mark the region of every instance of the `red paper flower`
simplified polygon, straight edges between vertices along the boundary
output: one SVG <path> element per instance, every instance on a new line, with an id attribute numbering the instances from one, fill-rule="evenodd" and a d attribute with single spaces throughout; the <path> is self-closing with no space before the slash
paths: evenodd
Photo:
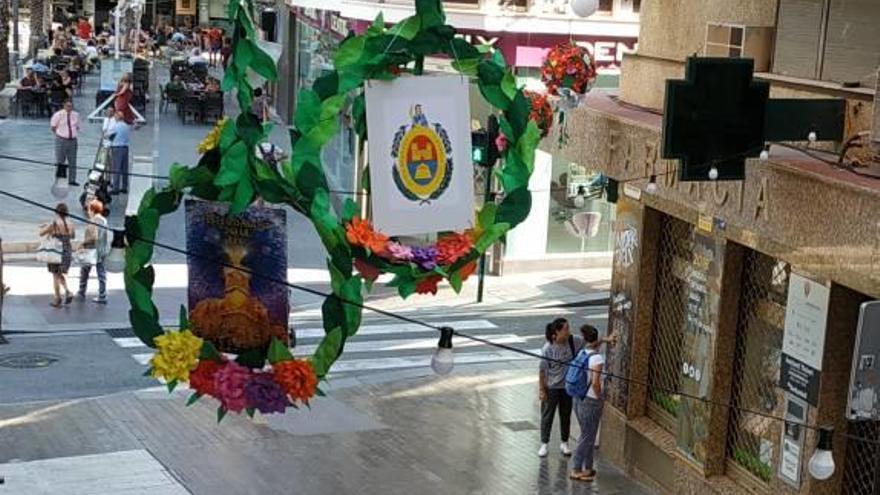
<path id="1" fill-rule="evenodd" d="M 299 400 L 305 403 L 314 396 L 317 390 L 317 386 L 318 380 L 311 361 L 303 359 L 295 359 L 278 362 L 273 365 L 273 371 L 275 380 L 293 400 Z"/>
<path id="2" fill-rule="evenodd" d="M 375 267 L 364 261 L 356 257 L 354 261 L 354 266 L 357 270 L 366 280 L 370 281 L 374 281 L 378 278 L 381 273 L 381 271 Z"/>
<path id="3" fill-rule="evenodd" d="M 553 122 L 553 110 L 546 96 L 536 92 L 530 91 L 524 91 L 524 95 L 529 99 L 531 103 L 530 120 L 535 121 L 541 131 L 541 137 L 546 137 L 551 129 Z"/>
<path id="4" fill-rule="evenodd" d="M 346 237 L 351 244 L 365 248 L 378 255 L 384 253 L 389 240 L 387 236 L 378 232 L 374 231 L 369 222 L 358 217 L 354 217 L 350 223 L 346 226 Z"/>
<path id="5" fill-rule="evenodd" d="M 559 88 L 567 88 L 579 94 L 585 94 L 596 77 L 596 65 L 586 49 L 571 42 L 563 42 L 556 46 L 548 52 L 541 70 L 542 79 L 548 90 L 549 94 L 557 95 Z"/>
<path id="6" fill-rule="evenodd" d="M 438 275 L 431 275 L 419 281 L 416 287 L 416 292 L 419 294 L 429 294 L 436 295 L 438 288 L 438 284 L 442 279 L 442 277 Z"/>
<path id="7" fill-rule="evenodd" d="M 473 241 L 467 233 L 459 234 L 458 232 L 441 237 L 436 243 L 438 254 L 437 260 L 439 265 L 449 265 L 466 255 L 473 249 Z"/>
<path id="8" fill-rule="evenodd" d="M 215 373 L 221 368 L 222 364 L 216 361 L 209 359 L 202 359 L 194 370 L 190 372 L 189 385 L 195 392 L 201 395 L 216 396 Z"/>
<path id="9" fill-rule="evenodd" d="M 459 272 L 462 282 L 466 281 L 476 270 L 477 266 L 477 261 L 473 261 L 462 267 Z"/>

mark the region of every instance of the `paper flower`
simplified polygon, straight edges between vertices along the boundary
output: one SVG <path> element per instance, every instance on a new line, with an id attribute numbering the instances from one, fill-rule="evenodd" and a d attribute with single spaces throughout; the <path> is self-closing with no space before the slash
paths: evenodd
<path id="1" fill-rule="evenodd" d="M 476 270 L 477 266 L 477 261 L 472 261 L 461 268 L 459 272 L 462 282 L 466 281 Z"/>
<path id="2" fill-rule="evenodd" d="M 474 243 L 470 236 L 466 233 L 452 233 L 439 238 L 436 245 L 438 254 L 437 260 L 440 265 L 450 265 L 469 253 L 473 249 Z"/>
<path id="3" fill-rule="evenodd" d="M 442 279 L 442 277 L 438 275 L 431 275 L 421 280 L 417 283 L 416 290 L 417 294 L 429 294 L 436 295 L 438 288 L 438 284 Z"/>
<path id="4" fill-rule="evenodd" d="M 215 396 L 226 410 L 234 412 L 240 412 L 247 407 L 247 399 L 245 395 L 245 386 L 251 380 L 252 374 L 251 370 L 234 362 L 231 361 L 226 363 L 217 370 L 214 375 Z"/>
<path id="5" fill-rule="evenodd" d="M 541 71 L 542 80 L 551 95 L 557 95 L 560 88 L 567 88 L 579 94 L 584 94 L 589 90 L 596 77 L 596 66 L 588 51 L 584 48 L 572 42 L 563 42 L 551 49 L 546 56 Z"/>
<path id="6" fill-rule="evenodd" d="M 387 246 L 387 253 L 393 260 L 402 261 L 411 261 L 413 257 L 413 251 L 411 247 L 403 245 L 399 243 L 395 242 L 389 242 Z"/>
<path id="7" fill-rule="evenodd" d="M 498 136 L 497 136 L 495 141 L 495 145 L 499 152 L 503 152 L 507 149 L 509 142 L 506 136 L 503 132 L 499 132 Z"/>
<path id="8" fill-rule="evenodd" d="M 385 252 L 388 242 L 388 237 L 374 230 L 368 221 L 355 217 L 346 227 L 346 237 L 351 244 L 365 248 L 376 254 L 381 254 Z"/>
<path id="9" fill-rule="evenodd" d="M 427 246 L 425 247 L 416 247 L 412 249 L 412 261 L 416 263 L 421 268 L 426 271 L 435 270 L 437 263 L 438 249 L 434 246 Z"/>
<path id="10" fill-rule="evenodd" d="M 303 359 L 294 359 L 274 363 L 273 368 L 275 380 L 290 397 L 294 400 L 299 400 L 306 403 L 316 394 L 318 380 L 311 361 Z"/>
<path id="11" fill-rule="evenodd" d="M 264 414 L 284 412 L 288 404 L 286 393 L 274 379 L 272 373 L 259 373 L 253 375 L 249 382 L 245 385 L 244 392 L 249 406 L 255 408 Z"/>
<path id="12" fill-rule="evenodd" d="M 202 359 L 199 363 L 195 370 L 190 373 L 189 382 L 189 386 L 197 393 L 201 395 L 216 396 L 215 375 L 217 371 L 221 368 L 222 364 L 211 359 Z"/>
<path id="13" fill-rule="evenodd" d="M 216 148 L 219 144 L 222 130 L 225 125 L 227 120 L 225 117 L 217 121 L 214 127 L 203 140 L 199 143 L 197 150 L 200 155 Z"/>
<path id="14" fill-rule="evenodd" d="M 374 281 L 378 278 L 381 273 L 379 269 L 360 259 L 356 258 L 354 261 L 354 266 L 357 270 L 366 280 L 370 281 Z"/>
<path id="15" fill-rule="evenodd" d="M 531 108 L 529 119 L 535 121 L 541 131 L 541 137 L 546 137 L 550 132 L 554 119 L 552 107 L 546 95 L 531 91 L 523 91 L 524 95 L 530 100 Z"/>
<path id="16" fill-rule="evenodd" d="M 157 351 L 150 362 L 153 377 L 162 378 L 169 382 L 176 381 L 182 382 L 189 380 L 190 371 L 196 368 L 203 343 L 202 339 L 192 334 L 189 330 L 175 332 L 168 332 L 154 339 Z"/>

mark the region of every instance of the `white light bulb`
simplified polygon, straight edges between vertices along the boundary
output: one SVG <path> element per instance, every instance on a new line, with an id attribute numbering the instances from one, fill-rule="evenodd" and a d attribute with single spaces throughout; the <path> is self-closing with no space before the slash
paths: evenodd
<path id="1" fill-rule="evenodd" d="M 68 181 L 66 177 L 56 177 L 55 181 L 51 187 L 50 191 L 53 197 L 60 200 L 66 198 L 68 194 L 69 190 L 69 186 Z"/>
<path id="2" fill-rule="evenodd" d="M 818 138 L 816 132 L 814 131 L 810 131 L 808 135 L 808 138 L 809 142 L 813 143 L 817 141 Z"/>
<path id="3" fill-rule="evenodd" d="M 811 457 L 808 465 L 808 469 L 812 477 L 818 480 L 827 480 L 832 476 L 835 470 L 835 465 L 832 453 L 833 437 L 833 430 L 829 428 L 820 428 L 819 433 L 819 440 L 816 449 Z"/>
<path id="4" fill-rule="evenodd" d="M 125 248 L 119 248 L 113 247 L 104 261 L 105 268 L 108 272 L 115 273 L 121 273 L 125 267 Z"/>
<path id="5" fill-rule="evenodd" d="M 585 199 L 583 195 L 578 194 L 578 195 L 573 198 L 573 203 L 576 208 L 583 208 L 585 205 Z"/>
<path id="6" fill-rule="evenodd" d="M 454 358 L 452 349 L 438 348 L 435 352 L 431 362 L 431 366 L 435 373 L 442 375 L 446 375 L 451 372 L 454 366 Z"/>
<path id="7" fill-rule="evenodd" d="M 658 188 L 656 182 L 653 181 L 649 182 L 645 190 L 649 193 L 653 193 L 657 192 Z"/>
<path id="8" fill-rule="evenodd" d="M 708 174 L 708 178 L 713 181 L 718 179 L 719 173 L 717 168 L 713 166 L 714 167 L 711 167 Z"/>
<path id="9" fill-rule="evenodd" d="M 598 10 L 599 4 L 599 0 L 572 0 L 570 4 L 573 13 L 580 17 L 590 17 Z"/>
<path id="10" fill-rule="evenodd" d="M 762 150 L 759 156 L 759 159 L 763 161 L 765 161 L 769 159 L 769 152 L 767 149 L 763 149 L 765 150 Z"/>

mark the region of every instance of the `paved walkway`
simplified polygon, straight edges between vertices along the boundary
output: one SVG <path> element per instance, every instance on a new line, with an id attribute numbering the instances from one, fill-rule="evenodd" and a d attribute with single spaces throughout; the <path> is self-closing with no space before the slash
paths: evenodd
<path id="1" fill-rule="evenodd" d="M 7 476 L 3 494 L 62 493 L 110 493 L 102 490 L 105 478 L 118 486 L 143 482 L 145 474 L 166 491 L 136 490 L 111 493 L 179 493 L 179 485 L 193 494 L 404 494 L 613 494 L 639 495 L 651 493 L 602 461 L 600 449 L 597 480 L 591 484 L 568 480 L 568 460 L 554 451 L 545 459 L 538 459 L 538 413 L 534 371 L 510 372 L 488 368 L 461 374 L 454 371 L 450 376 L 410 379 L 397 375 L 340 381 L 329 387 L 328 397 L 315 400 L 311 408 L 279 416 L 228 417 L 218 426 L 214 404 L 207 399 L 185 408 L 186 391 L 169 394 L 163 389 L 122 393 L 94 399 L 0 406 L 0 464 L 0 475 Z M 70 477 L 57 470 L 87 465 L 95 477 Z M 33 481 L 40 479 L 42 491 L 33 491 Z M 119 458 L 131 458 L 133 462 L 119 462 Z"/>

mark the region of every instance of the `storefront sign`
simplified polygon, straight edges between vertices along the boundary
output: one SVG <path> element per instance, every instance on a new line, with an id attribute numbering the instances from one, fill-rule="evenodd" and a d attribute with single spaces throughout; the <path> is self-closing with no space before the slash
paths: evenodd
<path id="1" fill-rule="evenodd" d="M 786 393 L 785 416 L 786 421 L 781 436 L 780 460 L 778 474 L 779 478 L 796 489 L 800 487 L 801 475 L 801 464 L 804 441 L 804 429 L 799 425 L 807 423 L 808 404 L 788 393 Z"/>
<path id="2" fill-rule="evenodd" d="M 785 320 L 782 354 L 780 386 L 794 395 L 814 406 L 818 405 L 818 395 L 821 373 L 830 290 L 825 286 L 793 272 L 790 277 Z"/>
<path id="3" fill-rule="evenodd" d="M 852 368 L 847 413 L 847 418 L 851 420 L 880 420 L 880 333 L 880 301 L 869 301 L 861 305 L 856 341 L 852 362 Z"/>
<path id="4" fill-rule="evenodd" d="M 693 230 L 693 260 L 687 267 L 687 287 L 685 305 L 684 333 L 679 388 L 683 394 L 706 399 L 712 383 L 712 370 L 714 359 L 714 346 L 719 309 L 720 285 L 724 252 L 724 240 Z M 706 457 L 705 443 L 708 436 L 709 408 L 705 401 L 682 397 L 678 415 L 677 442 L 679 449 L 695 461 L 702 464 Z"/>

